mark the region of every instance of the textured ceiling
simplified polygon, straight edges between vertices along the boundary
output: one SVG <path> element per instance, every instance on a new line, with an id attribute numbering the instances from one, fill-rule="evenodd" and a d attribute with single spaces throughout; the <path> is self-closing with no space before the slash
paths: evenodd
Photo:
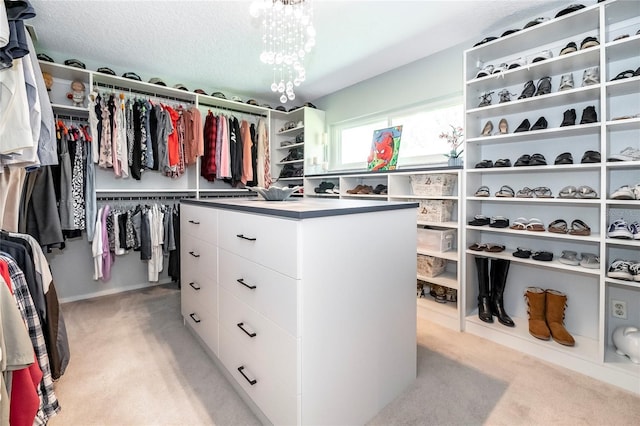
<path id="1" fill-rule="evenodd" d="M 145 81 L 158 76 L 171 86 L 180 82 L 192 90 L 202 88 L 208 93 L 219 91 L 245 99 L 251 97 L 277 105 L 276 96 L 270 92 L 271 74 L 269 67 L 260 63 L 261 29 L 257 21 L 248 15 L 250 1 L 141 1 L 86 1 L 30 0 L 38 15 L 26 23 L 35 27 L 37 51 L 49 54 L 58 64 L 69 58 L 77 58 L 94 70 L 101 66 L 109 66 L 119 75 L 129 71 L 137 73 Z M 469 43 L 468 47 L 485 37 L 526 19 L 537 15 L 540 11 L 562 9 L 568 2 L 553 0 L 431 1 L 313 0 L 314 24 L 317 30 L 316 47 L 305 60 L 307 79 L 297 90 L 296 104 L 315 99 L 460 43 Z"/>

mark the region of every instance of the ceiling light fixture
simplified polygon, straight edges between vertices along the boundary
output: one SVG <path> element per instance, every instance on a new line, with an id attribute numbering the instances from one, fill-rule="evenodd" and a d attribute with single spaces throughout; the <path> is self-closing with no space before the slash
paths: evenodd
<path id="1" fill-rule="evenodd" d="M 303 63 L 305 56 L 311 51 L 315 44 L 315 30 L 312 20 L 312 8 L 310 0 L 254 0 L 250 7 L 250 15 L 255 18 L 262 17 L 263 37 L 263 49 L 259 59 L 264 63 L 273 67 L 273 82 L 270 89 L 275 93 L 280 93 L 280 101 L 284 103 L 295 98 L 294 87 L 298 87 L 306 78 L 306 73 Z"/>

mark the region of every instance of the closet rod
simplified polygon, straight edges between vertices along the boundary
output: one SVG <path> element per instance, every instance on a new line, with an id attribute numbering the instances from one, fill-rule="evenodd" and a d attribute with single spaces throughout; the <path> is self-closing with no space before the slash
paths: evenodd
<path id="1" fill-rule="evenodd" d="M 187 198 L 195 198 L 195 195 L 191 194 L 189 195 L 152 195 L 130 196 L 97 196 L 97 201 L 103 202 L 106 201 L 127 201 L 150 200 L 177 200 Z"/>
<path id="2" fill-rule="evenodd" d="M 158 95 L 157 93 L 123 87 L 107 84 L 105 83 L 95 82 L 94 85 L 100 87 L 107 88 L 105 89 L 119 90 L 125 92 L 133 93 L 142 95 L 154 97 L 160 99 L 166 99 L 186 103 L 192 104 L 196 103 L 192 100 L 187 99 L 168 96 Z"/>
<path id="3" fill-rule="evenodd" d="M 263 114 L 256 113 L 238 110 L 226 107 L 216 105 L 212 105 L 205 103 L 199 102 L 198 105 L 199 106 L 226 111 L 234 112 L 239 114 L 243 114 L 264 118 L 268 117 L 267 116 Z"/>

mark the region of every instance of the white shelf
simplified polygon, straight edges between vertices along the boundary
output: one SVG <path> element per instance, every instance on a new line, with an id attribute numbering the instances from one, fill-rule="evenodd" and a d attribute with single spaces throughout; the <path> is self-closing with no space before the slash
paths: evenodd
<path id="1" fill-rule="evenodd" d="M 300 126 L 289 129 L 275 132 L 278 136 L 287 135 L 296 134 L 302 130 L 304 130 L 304 126 Z"/>
<path id="2" fill-rule="evenodd" d="M 448 228 L 457 229 L 459 228 L 459 224 L 456 220 L 456 222 L 452 221 L 446 222 L 437 222 L 425 221 L 417 220 L 417 225 L 424 226 L 435 227 Z"/>
<path id="3" fill-rule="evenodd" d="M 639 67 L 640 35 L 634 35 L 640 25 L 640 9 L 635 1 L 611 0 L 598 3 L 465 51 L 464 61 L 464 89 L 466 141 L 465 152 L 467 167 L 464 173 L 465 198 L 463 204 L 465 223 L 476 215 L 490 217 L 501 214 L 515 219 L 517 210 L 546 219 L 556 217 L 568 219 L 581 218 L 592 227 L 592 235 L 581 236 L 463 224 L 464 265 L 466 270 L 461 282 L 466 331 L 635 392 L 640 394 L 640 367 L 614 354 L 608 344 L 608 339 L 616 322 L 609 317 L 610 297 L 628 298 L 628 304 L 635 305 L 640 294 L 640 282 L 613 279 L 606 276 L 610 261 L 620 253 L 636 253 L 640 247 L 640 241 L 607 238 L 606 227 L 613 210 L 631 211 L 634 219 L 640 208 L 640 200 L 613 200 L 605 198 L 620 184 L 637 184 L 640 161 L 606 162 L 607 158 L 627 146 L 639 149 L 640 112 L 636 94 L 640 92 L 640 77 L 611 81 L 620 71 Z M 565 347 L 552 341 L 542 341 L 529 336 L 525 300 L 511 301 L 519 317 L 514 328 L 484 323 L 477 318 L 477 279 L 473 265 L 474 255 L 511 260 L 514 286 L 543 280 L 548 287 L 562 291 L 573 301 L 567 322 L 580 330 L 580 336 L 568 330 L 576 340 L 576 347 Z M 484 185 L 496 192 L 505 183 L 517 191 L 533 180 L 554 190 L 554 198 L 481 197 L 475 197 L 475 190 Z M 553 52 L 552 58 L 495 75 L 475 79 L 476 72 L 485 65 L 509 62 L 519 57 L 528 57 L 547 49 Z M 535 84 L 544 76 L 552 77 L 552 88 L 549 94 L 500 103 L 497 94 L 503 88 L 513 93 L 531 79 Z M 486 159 L 509 158 L 513 164 L 524 153 L 543 153 L 548 165 L 543 166 L 474 168 L 475 164 Z M 563 264 L 558 261 L 563 249 L 595 253 L 603 262 L 595 269 Z M 576 199 L 558 198 L 558 190 L 567 185 L 590 185 L 599 195 L 594 199 Z M 549 262 L 513 257 L 515 247 L 530 247 L 552 252 L 555 258 Z M 601 45 L 565 55 L 557 54 L 569 41 L 579 42 L 587 36 L 597 37 Z M 533 124 L 537 117 L 545 117 L 549 123 L 548 129 L 513 133 L 514 128 L 526 118 Z M 508 248 L 500 253 L 477 252 L 465 248 L 475 242 L 491 242 L 491 238 Z M 510 134 L 480 136 L 485 124 L 491 119 L 495 132 L 502 118 L 508 120 Z M 581 78 L 585 69 L 599 67 L 600 83 L 583 87 Z M 601 163 L 580 164 L 580 155 L 589 150 L 601 152 Z M 574 165 L 554 165 L 555 156 L 562 152 L 573 153 Z M 574 77 L 574 89 L 558 91 L 561 76 L 569 73 Z M 595 107 L 598 122 L 578 124 L 589 106 Z M 576 109 L 576 125 L 559 127 L 568 109 Z M 479 95 L 494 91 L 492 104 L 479 108 Z M 631 36 L 618 40 L 613 39 L 626 33 Z M 628 118 L 613 120 L 626 114 Z"/>
<path id="4" fill-rule="evenodd" d="M 60 115 L 64 115 L 84 117 L 88 116 L 89 113 L 88 108 L 82 107 L 76 107 L 76 106 L 53 103 L 51 105 L 56 116 Z"/>
<path id="5" fill-rule="evenodd" d="M 426 255 L 439 258 L 455 261 L 458 261 L 458 255 L 457 251 L 453 251 L 443 252 L 435 250 L 426 249 L 422 247 L 418 246 L 417 251 L 418 254 Z"/>
<path id="6" fill-rule="evenodd" d="M 459 283 L 455 273 L 449 272 L 445 272 L 435 277 L 429 277 L 419 274 L 417 275 L 417 279 L 430 283 L 444 286 L 450 288 L 454 289 L 459 290 Z"/>

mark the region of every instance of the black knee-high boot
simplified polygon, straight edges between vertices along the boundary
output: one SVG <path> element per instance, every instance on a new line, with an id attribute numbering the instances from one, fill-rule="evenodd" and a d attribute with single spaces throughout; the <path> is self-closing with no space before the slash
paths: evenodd
<path id="1" fill-rule="evenodd" d="M 485 322 L 492 323 L 493 321 L 490 303 L 489 265 L 488 258 L 477 256 L 475 258 L 478 277 L 479 292 L 478 299 L 478 315 L 481 320 Z"/>
<path id="2" fill-rule="evenodd" d="M 499 322 L 505 326 L 514 327 L 515 325 L 513 321 L 505 311 L 503 301 L 503 296 L 510 264 L 510 260 L 502 259 L 492 259 L 491 264 L 490 279 L 491 277 L 491 311 L 493 315 L 497 316 Z"/>

